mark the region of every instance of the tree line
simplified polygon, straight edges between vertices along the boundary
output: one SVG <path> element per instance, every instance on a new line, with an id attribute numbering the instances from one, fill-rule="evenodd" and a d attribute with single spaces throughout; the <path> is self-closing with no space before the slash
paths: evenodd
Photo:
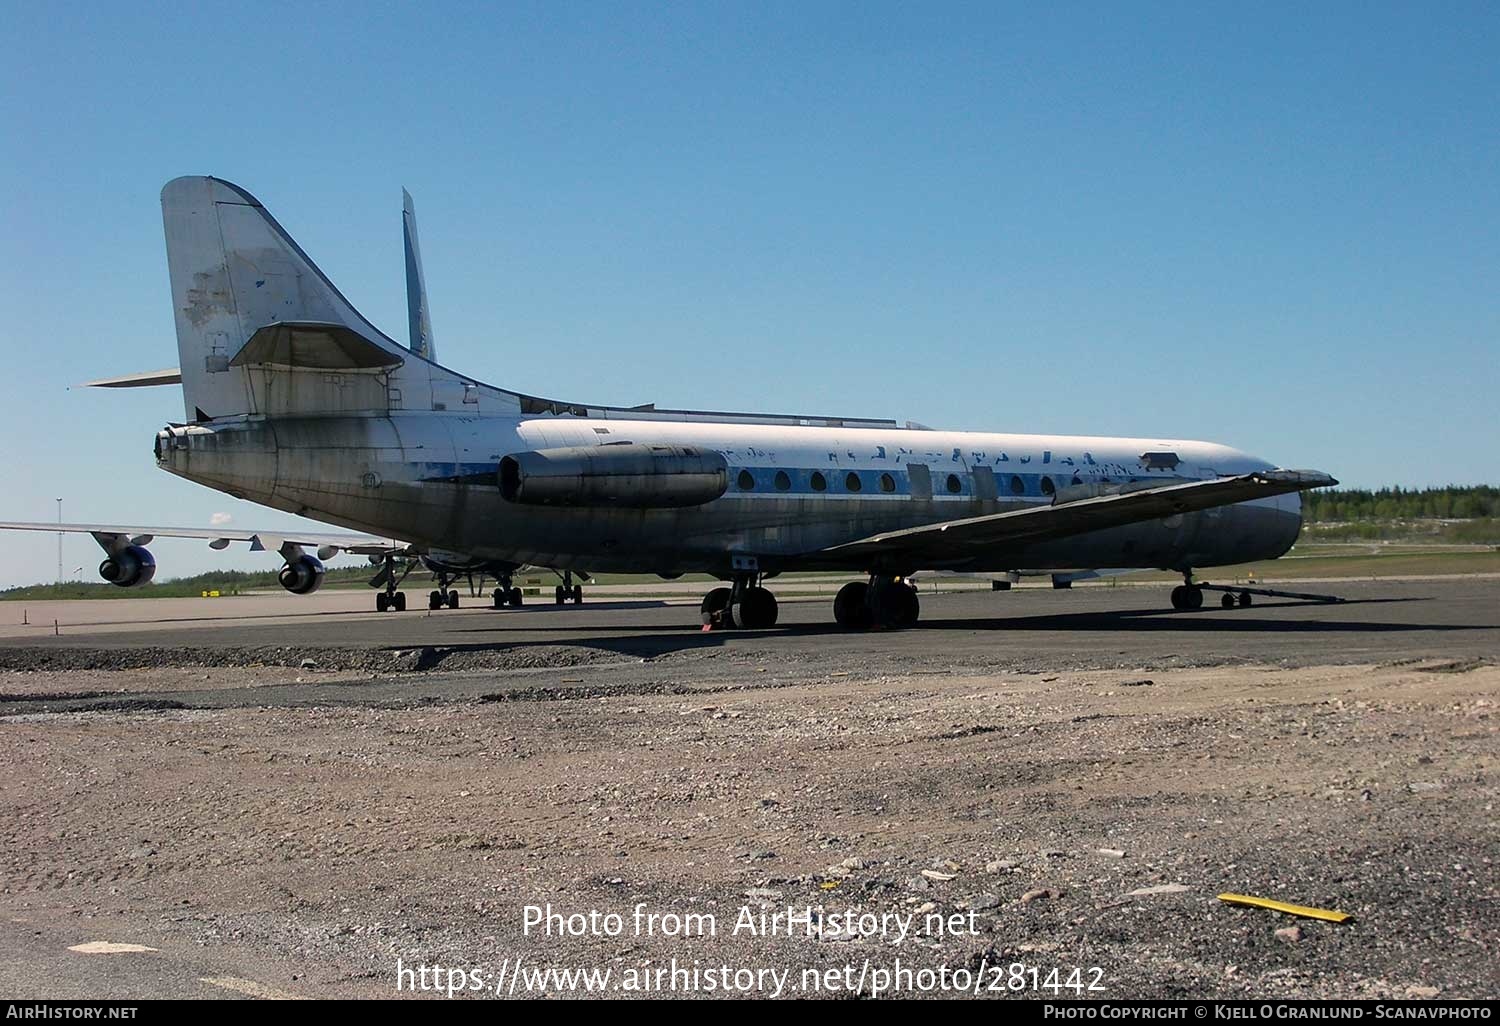
<path id="1" fill-rule="evenodd" d="M 1317 523 L 1409 519 L 1476 519 L 1500 517 L 1500 489 L 1493 486 L 1450 486 L 1440 488 L 1406 489 L 1396 486 L 1376 490 L 1354 489 L 1325 489 L 1303 493 L 1304 517 L 1308 522 Z"/>

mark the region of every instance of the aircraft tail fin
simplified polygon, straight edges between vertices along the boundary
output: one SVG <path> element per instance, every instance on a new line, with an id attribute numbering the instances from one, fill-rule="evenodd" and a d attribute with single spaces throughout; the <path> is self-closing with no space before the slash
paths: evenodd
<path id="1" fill-rule="evenodd" d="M 189 420 L 202 421 L 262 411 L 287 389 L 270 389 L 268 375 L 273 366 L 284 372 L 315 368 L 326 373 L 350 363 L 352 369 L 400 366 L 405 349 L 384 335 L 358 312 L 252 195 L 221 179 L 194 176 L 174 179 L 163 188 L 161 197 L 185 407 Z M 380 402 L 385 389 L 372 381 L 366 388 L 326 391 L 315 388 L 297 388 L 297 412 L 328 412 L 357 401 L 360 406 Z M 297 329 L 286 345 L 276 345 L 265 329 L 277 324 Z M 358 361 L 346 355 L 357 351 Z"/>
<path id="2" fill-rule="evenodd" d="M 410 193 L 403 189 L 403 227 L 409 330 L 409 347 L 415 354 L 429 361 L 435 361 L 435 344 L 432 331 L 427 293 L 419 246 L 414 206 Z"/>

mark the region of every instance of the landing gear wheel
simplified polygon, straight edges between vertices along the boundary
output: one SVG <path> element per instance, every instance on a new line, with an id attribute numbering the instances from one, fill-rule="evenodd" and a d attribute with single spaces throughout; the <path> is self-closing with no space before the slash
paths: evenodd
<path id="1" fill-rule="evenodd" d="M 402 612 L 406 611 L 406 595 L 402 592 L 397 592 L 390 598 L 390 604 L 395 611 Z"/>
<path id="2" fill-rule="evenodd" d="M 506 591 L 497 588 L 492 593 L 492 607 L 497 610 L 504 608 L 506 599 Z"/>
<path id="3" fill-rule="evenodd" d="M 903 580 L 879 579 L 867 594 L 867 603 L 874 626 L 895 629 L 904 629 L 914 626 L 920 616 L 919 602 L 915 591 Z"/>
<path id="4" fill-rule="evenodd" d="M 568 590 L 562 585 L 558 585 L 555 590 L 555 604 L 561 606 L 567 601 Z"/>
<path id="5" fill-rule="evenodd" d="M 376 608 L 378 612 L 386 612 L 389 607 L 389 597 L 385 592 L 381 592 L 376 595 Z"/>
<path id="6" fill-rule="evenodd" d="M 839 625 L 848 629 L 861 629 L 871 625 L 870 611 L 867 603 L 868 585 L 863 582 L 849 582 L 840 589 L 834 600 L 834 618 Z"/>
<path id="7" fill-rule="evenodd" d="M 1242 608 L 1250 607 L 1252 604 L 1253 598 L 1251 594 L 1247 592 L 1238 594 L 1238 605 Z"/>
<path id="8" fill-rule="evenodd" d="M 1174 609 L 1183 610 L 1196 610 L 1202 607 L 1204 599 L 1204 594 L 1202 589 L 1196 586 L 1188 585 L 1179 585 L 1172 590 L 1171 597 L 1171 603 Z"/>
<path id="9" fill-rule="evenodd" d="M 509 591 L 507 598 L 509 605 L 514 608 L 518 608 L 522 606 L 524 600 L 522 590 L 518 587 L 512 587 Z"/>
<path id="10" fill-rule="evenodd" d="M 435 590 L 428 595 L 428 606 L 429 610 L 437 610 L 442 608 L 444 603 L 443 592 Z"/>
<path id="11" fill-rule="evenodd" d="M 717 623 L 721 623 L 726 626 L 732 626 L 732 620 L 726 615 L 732 598 L 731 588 L 719 587 L 713 589 L 705 595 L 700 604 L 700 612 L 703 625 L 713 625 Z"/>
<path id="12" fill-rule="evenodd" d="M 574 585 L 571 591 L 571 601 L 575 604 L 582 604 L 583 598 L 583 590 L 581 585 Z"/>
<path id="13" fill-rule="evenodd" d="M 451 590 L 447 593 L 446 600 L 446 605 L 451 609 L 455 609 L 459 607 L 460 596 L 457 590 Z"/>
<path id="14" fill-rule="evenodd" d="M 774 626 L 777 620 L 779 610 L 777 600 L 769 590 L 759 587 L 752 587 L 745 590 L 740 602 L 734 611 L 733 618 L 738 626 L 748 629 L 762 629 Z"/>
<path id="15" fill-rule="evenodd" d="M 1236 599 L 1234 594 L 1225 592 L 1222 597 L 1221 602 L 1222 609 L 1232 609 L 1236 607 Z"/>

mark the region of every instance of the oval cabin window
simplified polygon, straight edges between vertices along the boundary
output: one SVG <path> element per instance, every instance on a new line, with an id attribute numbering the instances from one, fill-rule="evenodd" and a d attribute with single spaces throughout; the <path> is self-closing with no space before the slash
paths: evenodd
<path id="1" fill-rule="evenodd" d="M 856 473 L 851 471 L 846 476 L 846 487 L 849 492 L 857 492 L 861 491 L 862 485 L 860 478 Z"/>
<path id="2" fill-rule="evenodd" d="M 895 491 L 895 482 L 892 476 L 888 473 L 883 473 L 880 478 L 880 485 L 882 492 L 891 493 Z"/>
<path id="3" fill-rule="evenodd" d="M 755 481 L 753 475 L 747 470 L 742 470 L 738 476 L 738 486 L 741 491 L 750 491 L 754 489 L 755 485 Z"/>
<path id="4" fill-rule="evenodd" d="M 789 475 L 784 471 L 778 471 L 775 477 L 775 487 L 780 491 L 788 491 L 791 487 L 791 481 Z"/>
<path id="5" fill-rule="evenodd" d="M 818 492 L 822 492 L 826 490 L 827 484 L 824 475 L 820 472 L 815 471 L 811 476 L 810 483 L 813 490 Z"/>

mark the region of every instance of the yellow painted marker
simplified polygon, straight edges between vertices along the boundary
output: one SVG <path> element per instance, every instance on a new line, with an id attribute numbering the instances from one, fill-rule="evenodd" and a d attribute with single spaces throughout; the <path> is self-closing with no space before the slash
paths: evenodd
<path id="1" fill-rule="evenodd" d="M 1269 909 L 1293 915 L 1338 923 L 1344 922 L 1350 918 L 1349 914 L 1342 912 L 1292 904 L 1264 898 L 1231 893 L 1218 894 L 1218 899 L 1230 904 Z"/>

